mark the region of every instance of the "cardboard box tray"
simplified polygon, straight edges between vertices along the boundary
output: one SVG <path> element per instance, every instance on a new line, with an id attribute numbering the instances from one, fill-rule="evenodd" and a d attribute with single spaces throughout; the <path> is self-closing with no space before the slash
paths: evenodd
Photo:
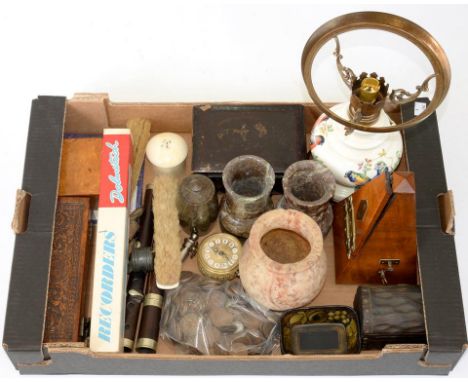
<path id="1" fill-rule="evenodd" d="M 453 235 L 445 234 L 440 220 L 447 226 L 447 216 L 451 217 L 450 203 L 440 203 L 445 208 L 439 209 L 438 195 L 448 195 L 436 117 L 432 115 L 421 126 L 404 133 L 406 153 L 402 166 L 416 173 L 419 278 L 422 287 L 428 345 L 394 345 L 385 347 L 382 351 L 366 351 L 359 354 L 343 355 L 294 356 L 277 354 L 262 356 L 200 356 L 176 354 L 172 346 L 161 342 L 158 355 L 93 353 L 82 343 L 43 343 L 43 336 L 51 250 L 53 235 L 61 150 L 64 133 L 77 134 L 99 134 L 106 127 L 123 127 L 129 118 L 140 117 L 151 119 L 152 133 L 171 131 L 180 133 L 190 142 L 192 129 L 192 104 L 111 103 L 105 94 L 79 94 L 70 100 L 60 97 L 39 97 L 32 102 L 32 107 L 22 189 L 31 196 L 29 203 L 18 203 L 17 217 L 24 222 L 25 231 L 16 237 L 4 334 L 3 345 L 15 367 L 23 374 L 52 374 L 75 373 L 106 374 L 263 374 L 315 375 L 342 374 L 447 374 L 454 366 L 463 353 L 467 339 Z M 325 244 L 329 259 L 329 272 L 326 285 L 313 304 L 352 304 L 356 285 L 336 285 L 334 280 L 332 236 L 328 235 Z M 304 123 L 309 130 L 320 113 L 313 104 L 304 104 Z M 403 120 L 413 117 L 413 104 L 408 104 L 402 110 Z M 193 261 L 183 265 L 187 269 L 197 269 Z"/>

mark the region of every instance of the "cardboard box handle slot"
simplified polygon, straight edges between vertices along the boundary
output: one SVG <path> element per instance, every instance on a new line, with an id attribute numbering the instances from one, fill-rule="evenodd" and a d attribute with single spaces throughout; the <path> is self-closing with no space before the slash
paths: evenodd
<path id="1" fill-rule="evenodd" d="M 442 194 L 437 195 L 439 207 L 440 218 L 442 231 L 447 234 L 451 235 L 455 235 L 455 211 L 453 197 L 453 192 L 450 190 L 445 193 L 440 193 Z"/>
<path id="2" fill-rule="evenodd" d="M 14 214 L 11 226 L 15 234 L 20 234 L 26 231 L 28 223 L 29 211 L 31 196 L 31 194 L 23 190 L 18 189 L 16 193 L 16 198 Z"/>

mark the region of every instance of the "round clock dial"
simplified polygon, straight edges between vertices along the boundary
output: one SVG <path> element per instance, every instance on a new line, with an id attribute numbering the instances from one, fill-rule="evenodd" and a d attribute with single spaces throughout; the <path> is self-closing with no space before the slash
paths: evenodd
<path id="1" fill-rule="evenodd" d="M 216 279 L 223 280 L 228 280 L 232 279 L 236 276 L 238 268 L 239 260 L 242 250 L 242 246 L 239 240 L 234 236 L 224 233 L 218 233 L 210 236 L 204 239 L 200 245 L 197 256 L 198 265 L 200 272 L 206 276 Z"/>

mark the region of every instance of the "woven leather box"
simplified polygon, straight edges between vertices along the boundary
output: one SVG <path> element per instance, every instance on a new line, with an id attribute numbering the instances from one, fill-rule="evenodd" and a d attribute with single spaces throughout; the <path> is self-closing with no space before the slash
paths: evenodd
<path id="1" fill-rule="evenodd" d="M 354 307 L 359 317 L 362 341 L 361 345 L 363 349 L 381 349 L 388 344 L 426 344 L 426 339 L 424 321 L 424 315 L 422 302 L 422 298 L 419 286 L 400 284 L 402 285 L 376 286 L 360 286 L 357 291 L 354 303 Z"/>

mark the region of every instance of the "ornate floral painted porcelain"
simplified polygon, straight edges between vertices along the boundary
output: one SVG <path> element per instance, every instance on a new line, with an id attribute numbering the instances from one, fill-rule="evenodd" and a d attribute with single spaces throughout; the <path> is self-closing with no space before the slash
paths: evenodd
<path id="1" fill-rule="evenodd" d="M 334 175 L 337 183 L 333 201 L 340 201 L 353 193 L 355 189 L 381 173 L 386 169 L 390 171 L 395 170 L 399 163 L 402 155 L 403 147 L 401 132 L 381 133 L 372 133 L 355 130 L 350 134 L 344 126 L 322 114 L 316 122 L 313 129 L 310 140 L 310 146 L 313 158 L 324 164 Z M 372 125 L 375 127 L 393 125 L 395 124 L 384 111 L 380 111 L 377 121 Z M 343 103 L 330 108 L 334 112 L 344 118 L 348 117 L 349 103 Z"/>

